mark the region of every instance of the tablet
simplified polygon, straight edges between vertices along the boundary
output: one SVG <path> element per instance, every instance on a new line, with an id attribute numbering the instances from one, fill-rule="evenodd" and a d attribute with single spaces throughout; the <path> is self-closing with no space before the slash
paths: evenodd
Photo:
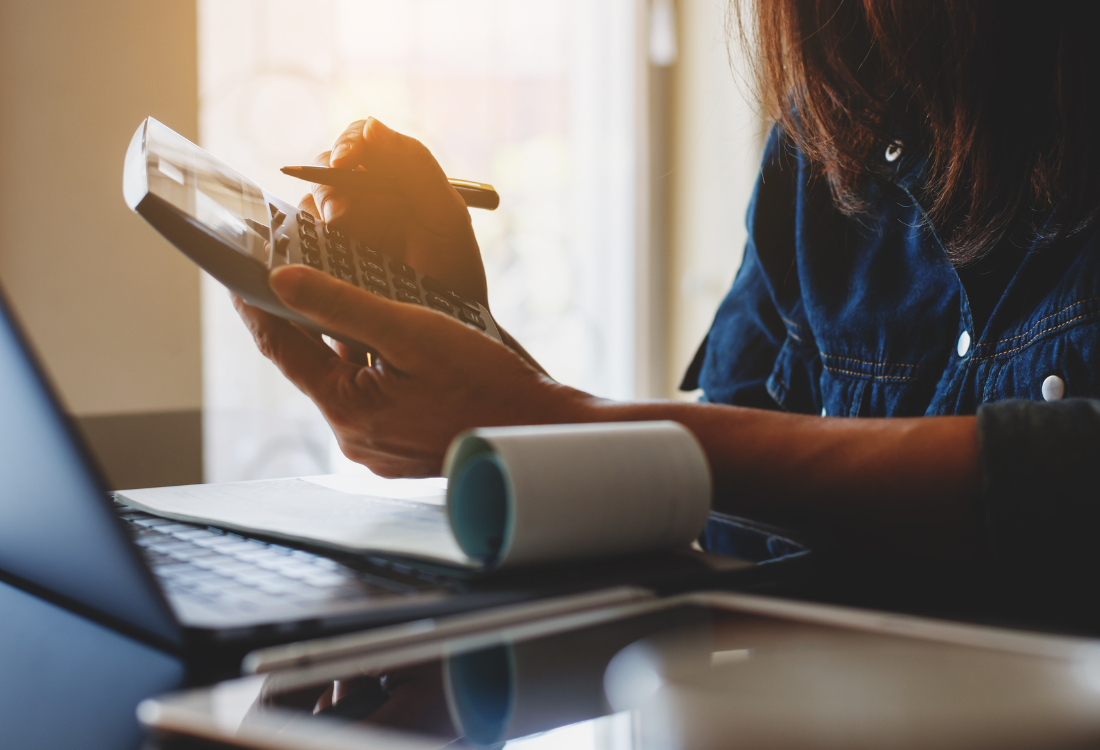
<path id="1" fill-rule="evenodd" d="M 463 297 L 444 284 L 334 228 L 268 192 L 150 116 L 137 129 L 128 148 L 124 168 L 123 191 L 127 205 L 193 261 L 249 304 L 359 347 L 368 342 L 355 342 L 317 325 L 285 307 L 268 285 L 269 270 L 287 264 L 306 264 L 383 298 L 430 308 L 455 319 L 499 341 L 501 336 L 488 310 L 481 304 Z"/>
<path id="2" fill-rule="evenodd" d="M 1092 746 L 1100 742 L 1100 646 L 1080 639 L 1047 636 L 728 593 L 704 593 L 605 608 L 453 638 L 388 649 L 383 647 L 338 662 L 244 678 L 143 702 L 138 716 L 150 730 L 250 748 L 560 748 L 941 748 L 948 747 L 1047 748 Z"/>

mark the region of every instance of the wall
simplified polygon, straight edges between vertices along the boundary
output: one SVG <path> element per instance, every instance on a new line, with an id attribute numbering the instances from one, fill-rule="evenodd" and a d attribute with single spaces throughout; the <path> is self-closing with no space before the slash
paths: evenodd
<path id="1" fill-rule="evenodd" d="M 195 0 L 102 0 L 92 3 L 75 0 L 10 1 L 0 4 L 0 209 L 0 281 L 72 412 L 83 420 L 116 482 L 155 480 L 163 474 L 149 468 L 159 462 L 168 468 L 165 481 L 194 476 L 201 400 L 199 277 L 197 269 L 125 206 L 121 192 L 121 171 L 126 146 L 143 117 L 151 114 L 190 138 L 197 137 L 198 113 Z M 132 416 L 137 433 L 126 427 Z"/>
<path id="2" fill-rule="evenodd" d="M 673 70 L 671 155 L 668 176 L 671 191 L 669 246 L 664 275 L 667 302 L 664 393 L 672 396 L 705 333 L 740 264 L 746 236 L 744 217 L 757 172 L 765 128 L 752 103 L 746 99 L 749 86 L 737 80 L 729 64 L 724 27 L 726 0 L 677 0 L 678 57 Z"/>

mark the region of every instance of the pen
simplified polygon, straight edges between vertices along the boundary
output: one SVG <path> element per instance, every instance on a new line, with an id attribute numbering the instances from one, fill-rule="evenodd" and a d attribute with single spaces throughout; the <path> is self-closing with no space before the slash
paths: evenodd
<path id="1" fill-rule="evenodd" d="M 365 192 L 388 193 L 398 192 L 396 187 L 389 182 L 367 171 L 311 166 L 285 166 L 280 171 L 285 174 L 312 183 L 353 190 L 360 190 Z M 499 206 L 499 195 L 491 185 L 458 179 L 447 179 L 469 207 L 493 210 Z"/>

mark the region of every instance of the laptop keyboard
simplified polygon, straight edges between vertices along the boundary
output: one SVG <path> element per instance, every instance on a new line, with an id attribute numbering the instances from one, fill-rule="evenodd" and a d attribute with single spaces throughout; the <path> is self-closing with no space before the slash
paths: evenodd
<path id="1" fill-rule="evenodd" d="M 456 587 L 457 581 L 379 558 L 339 560 L 307 551 L 245 537 L 212 527 L 177 522 L 118 505 L 117 512 L 130 528 L 133 537 L 169 597 L 190 599 L 208 607 L 239 612 L 255 612 L 275 607 L 315 608 L 319 603 L 337 600 L 352 601 L 416 594 L 426 590 Z"/>

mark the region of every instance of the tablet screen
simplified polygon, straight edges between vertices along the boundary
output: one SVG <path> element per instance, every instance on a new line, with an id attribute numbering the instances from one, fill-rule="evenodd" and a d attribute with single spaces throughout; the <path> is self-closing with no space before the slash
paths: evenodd
<path id="1" fill-rule="evenodd" d="M 486 636 L 452 640 L 441 645 L 350 661 L 338 666 L 279 673 L 227 683 L 203 694 L 203 708 L 231 734 L 242 733 L 278 734 L 283 741 L 360 733 L 362 742 L 372 746 L 395 732 L 416 735 L 429 746 L 537 748 L 578 747 L 903 747 L 972 746 L 960 736 L 979 746 L 1014 747 L 1042 736 L 1044 748 L 1100 736 L 1100 682 L 1089 688 L 1080 664 L 1057 659 L 745 613 L 714 607 L 687 604 L 541 635 L 524 626 Z"/>
<path id="2" fill-rule="evenodd" d="M 228 245 L 262 263 L 267 263 L 266 243 L 270 232 L 270 212 L 260 188 L 189 141 L 155 120 L 149 119 L 145 140 L 149 191 L 174 205 Z"/>

